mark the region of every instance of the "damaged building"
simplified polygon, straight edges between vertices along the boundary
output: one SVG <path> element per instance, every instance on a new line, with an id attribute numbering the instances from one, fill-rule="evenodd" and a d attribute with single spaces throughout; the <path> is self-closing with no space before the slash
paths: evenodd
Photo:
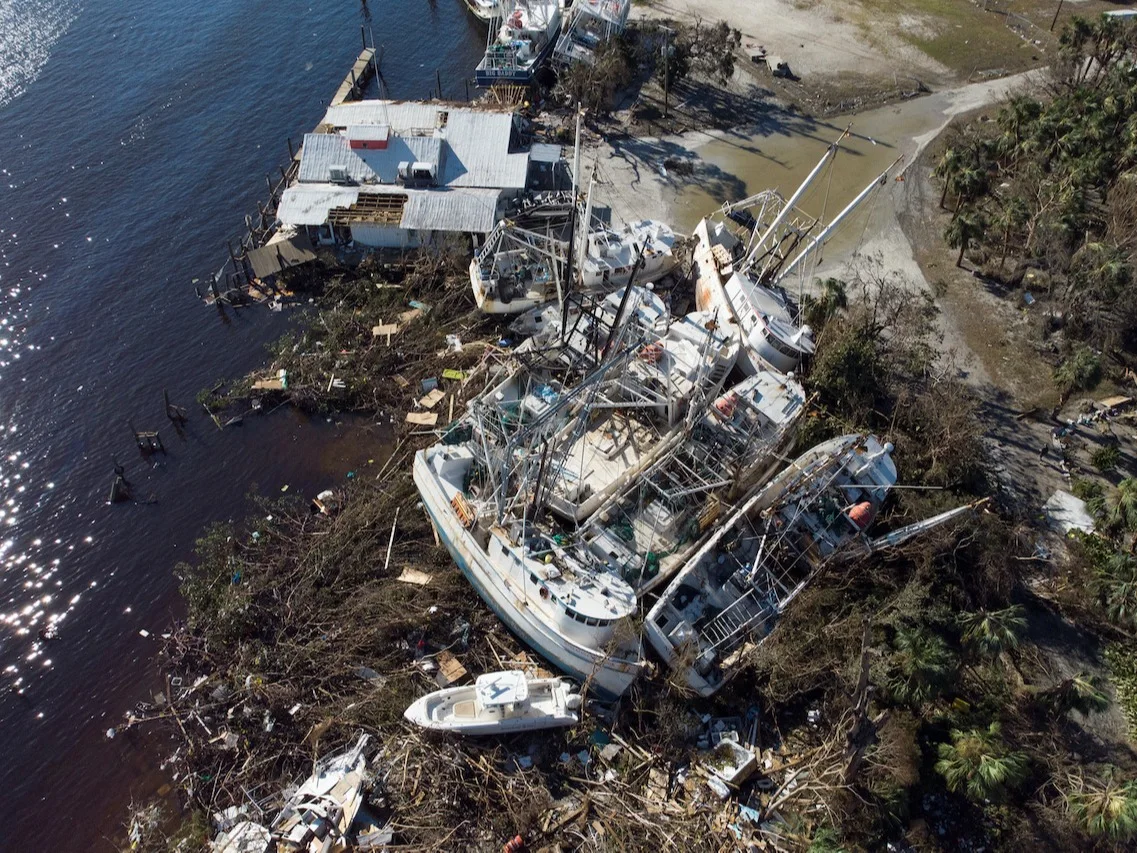
<path id="1" fill-rule="evenodd" d="M 428 244 L 446 234 L 471 235 L 477 243 L 531 191 L 549 190 L 567 182 L 567 168 L 558 146 L 527 146 L 521 117 L 513 111 L 433 103 L 369 100 L 330 107 L 317 131 L 305 136 L 296 180 L 283 194 L 276 213 L 283 229 L 305 234 L 314 245 L 351 244 L 381 248 L 412 248 Z"/>

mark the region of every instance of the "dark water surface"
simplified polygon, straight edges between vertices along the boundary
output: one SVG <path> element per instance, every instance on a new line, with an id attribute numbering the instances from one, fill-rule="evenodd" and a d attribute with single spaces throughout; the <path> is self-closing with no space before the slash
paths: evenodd
<path id="1" fill-rule="evenodd" d="M 189 556 L 195 536 L 206 522 L 244 515 L 249 484 L 275 494 L 285 485 L 306 495 L 342 479 L 379 452 L 375 433 L 283 412 L 220 433 L 192 402 L 198 390 L 261 363 L 264 343 L 282 332 L 289 319 L 257 309 L 223 315 L 196 302 L 190 282 L 221 265 L 224 241 L 265 193 L 264 176 L 283 160 L 286 141 L 313 127 L 359 50 L 361 21 L 370 16 L 390 93 L 397 97 L 424 97 L 440 71 L 447 96 L 461 97 L 486 37 L 458 0 L 323 0 L 239 0 L 175 3 L 168 0 L 0 0 L 0 745 L 0 850 L 111 850 L 129 800 L 147 800 L 162 781 L 155 764 L 172 744 L 144 731 L 105 738 L 124 712 L 158 688 L 153 660 L 159 635 L 179 612 L 173 564 Z M 114 456 L 124 463 L 138 496 L 157 500 L 152 505 L 106 505 Z M 126 420 L 160 430 L 170 454 L 145 462 L 134 449 Z M 162 414 L 162 389 L 192 412 L 185 438 L 177 438 Z M 54 628 L 60 640 L 38 643 L 43 628 Z"/>

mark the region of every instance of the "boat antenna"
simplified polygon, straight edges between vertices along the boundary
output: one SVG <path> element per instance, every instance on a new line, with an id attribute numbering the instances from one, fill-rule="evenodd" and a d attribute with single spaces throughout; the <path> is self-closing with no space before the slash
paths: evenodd
<path id="1" fill-rule="evenodd" d="M 566 259 L 563 292 L 559 296 L 561 304 L 561 343 L 565 342 L 566 334 L 568 307 L 568 296 L 573 284 L 573 264 L 577 198 L 580 163 L 580 137 L 582 117 L 582 111 L 578 100 L 576 107 L 576 120 L 572 177 L 571 204 L 570 210 L 567 255 Z"/>

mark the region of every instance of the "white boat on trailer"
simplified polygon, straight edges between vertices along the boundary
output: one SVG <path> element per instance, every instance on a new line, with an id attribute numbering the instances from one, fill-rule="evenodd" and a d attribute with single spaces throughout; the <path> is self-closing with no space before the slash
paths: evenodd
<path id="1" fill-rule="evenodd" d="M 414 701 L 403 714 L 408 721 L 423 728 L 467 735 L 497 735 L 575 725 L 579 722 L 580 696 L 570 684 L 559 678 L 533 678 L 518 669 L 482 674 L 473 685 L 453 687 L 433 692 Z"/>

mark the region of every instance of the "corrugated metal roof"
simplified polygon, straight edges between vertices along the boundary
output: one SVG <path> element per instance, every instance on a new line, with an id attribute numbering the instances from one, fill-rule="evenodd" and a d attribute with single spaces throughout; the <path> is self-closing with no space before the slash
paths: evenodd
<path id="1" fill-rule="evenodd" d="M 351 180 L 360 183 L 378 183 L 393 184 L 397 182 L 397 169 L 400 162 L 426 162 L 437 163 L 442 157 L 442 140 L 429 137 L 389 137 L 387 149 L 351 149 L 347 137 L 336 134 L 305 134 L 298 179 L 303 183 L 325 183 L 331 180 L 330 170 L 332 166 L 342 166 Z"/>
<path id="2" fill-rule="evenodd" d="M 359 188 L 328 185 L 295 185 L 284 190 L 276 215 L 282 224 L 297 226 L 320 225 L 326 222 L 329 210 L 339 207 L 347 207 L 355 203 L 359 194 Z"/>
<path id="3" fill-rule="evenodd" d="M 403 229 L 484 233 L 492 231 L 496 223 L 499 192 L 495 190 L 477 189 L 451 189 L 447 190 L 436 190 L 408 191 L 408 201 L 404 207 L 401 225 Z"/>
<path id="4" fill-rule="evenodd" d="M 413 102 L 361 101 L 329 107 L 323 124 L 345 128 L 358 125 L 388 125 L 391 129 L 391 146 L 399 135 L 408 140 L 424 137 L 407 134 L 426 134 L 446 141 L 446 149 L 439 182 L 452 187 L 524 188 L 529 159 L 528 152 L 509 153 L 515 115 L 511 111 L 478 109 Z"/>
<path id="5" fill-rule="evenodd" d="M 530 156 L 531 160 L 536 162 L 553 163 L 559 162 L 562 158 L 563 154 L 563 150 L 562 146 L 558 144 L 542 143 L 533 143 L 530 148 Z"/>

